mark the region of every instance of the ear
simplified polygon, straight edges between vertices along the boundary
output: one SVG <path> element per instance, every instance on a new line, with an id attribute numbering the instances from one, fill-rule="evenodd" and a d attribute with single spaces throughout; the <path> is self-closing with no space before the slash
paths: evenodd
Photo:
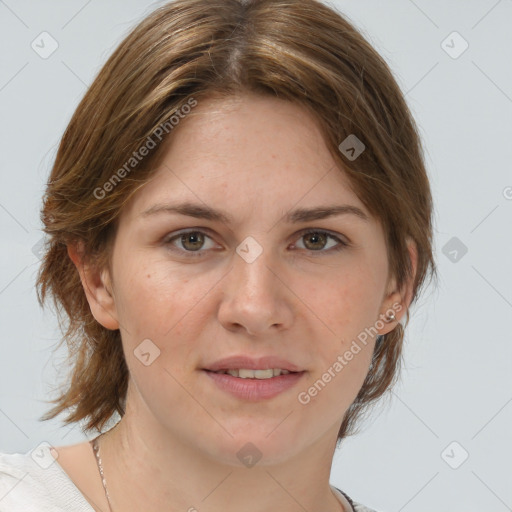
<path id="1" fill-rule="evenodd" d="M 75 265 L 79 273 L 82 284 L 92 313 L 95 319 L 104 327 L 110 330 L 114 330 L 119 329 L 119 325 L 113 292 L 111 284 L 111 278 L 108 269 L 99 269 L 83 260 L 83 243 L 79 241 L 78 246 L 70 244 L 67 247 L 68 255 Z"/>
<path id="2" fill-rule="evenodd" d="M 407 244 L 412 267 L 412 275 L 404 285 L 402 290 L 397 290 L 395 279 L 392 280 L 391 287 L 391 291 L 384 299 L 379 317 L 384 323 L 384 327 L 378 330 L 379 334 L 383 335 L 393 330 L 406 313 L 412 300 L 414 279 L 416 275 L 418 256 L 417 248 L 415 242 L 409 238 Z M 391 321 L 387 320 L 387 316 L 393 312 L 395 315 L 395 320 Z"/>

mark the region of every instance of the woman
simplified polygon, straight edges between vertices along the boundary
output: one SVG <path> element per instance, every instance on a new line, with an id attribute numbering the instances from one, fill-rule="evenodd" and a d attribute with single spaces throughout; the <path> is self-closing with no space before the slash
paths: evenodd
<path id="1" fill-rule="evenodd" d="M 316 0 L 177 0 L 154 11 L 129 34 L 104 66 L 77 109 L 63 137 L 48 183 L 41 215 L 49 241 L 37 281 L 41 305 L 51 295 L 62 320 L 73 363 L 71 379 L 43 420 L 68 410 L 66 424 L 85 420 L 85 432 L 98 432 L 89 442 L 57 447 L 42 445 L 26 454 L 0 454 L 0 511 L 28 510 L 121 511 L 199 510 L 372 511 L 328 483 L 335 446 L 353 432 L 366 409 L 390 389 L 397 378 L 408 311 L 435 266 L 432 253 L 432 199 L 416 127 L 396 82 L 382 58 L 342 16 Z M 111 429 L 103 427 L 117 415 L 121 418 Z"/>

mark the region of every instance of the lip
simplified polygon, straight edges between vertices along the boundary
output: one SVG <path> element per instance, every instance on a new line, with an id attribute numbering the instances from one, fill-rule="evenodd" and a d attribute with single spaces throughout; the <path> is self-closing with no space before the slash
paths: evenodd
<path id="1" fill-rule="evenodd" d="M 240 399 L 247 401 L 258 401 L 272 398 L 293 387 L 304 375 L 306 371 L 295 364 L 276 356 L 266 356 L 255 358 L 242 355 L 237 355 L 218 360 L 201 369 L 204 374 L 208 376 L 218 388 Z M 234 377 L 228 374 L 219 374 L 214 372 L 223 370 L 238 369 L 269 369 L 279 368 L 293 373 L 278 376 L 267 379 L 255 379 Z"/>
<path id="2" fill-rule="evenodd" d="M 303 371 L 281 375 L 267 379 L 255 379 L 234 377 L 228 374 L 221 374 L 206 370 L 201 371 L 210 378 L 218 388 L 240 399 L 247 401 L 258 401 L 272 398 L 296 385 L 306 372 Z"/>
<path id="3" fill-rule="evenodd" d="M 274 356 L 265 356 L 258 358 L 253 358 L 242 355 L 238 355 L 221 359 L 209 364 L 201 369 L 210 371 L 212 372 L 233 369 L 253 369 L 251 370 L 277 368 L 290 371 L 291 372 L 303 372 L 304 370 L 296 365 L 284 359 Z"/>

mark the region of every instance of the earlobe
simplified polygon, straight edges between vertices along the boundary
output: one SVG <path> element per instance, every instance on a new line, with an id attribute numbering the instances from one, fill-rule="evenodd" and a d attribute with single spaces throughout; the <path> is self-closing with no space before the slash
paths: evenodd
<path id="1" fill-rule="evenodd" d="M 388 295 L 379 316 L 379 318 L 376 323 L 378 326 L 378 332 L 381 336 L 387 334 L 395 328 L 405 314 L 407 308 L 402 296 L 397 290 Z"/>
<path id="2" fill-rule="evenodd" d="M 112 290 L 110 276 L 107 269 L 101 269 L 89 264 L 83 260 L 83 243 L 80 241 L 77 246 L 70 244 L 67 247 L 68 255 L 75 265 L 79 273 L 82 285 L 92 313 L 95 319 L 104 327 L 110 330 L 115 330 L 119 329 L 119 325 L 114 296 Z"/>

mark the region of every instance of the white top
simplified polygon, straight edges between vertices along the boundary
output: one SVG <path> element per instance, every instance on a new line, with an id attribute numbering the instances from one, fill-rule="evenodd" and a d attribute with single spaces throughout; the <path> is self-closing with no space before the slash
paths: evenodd
<path id="1" fill-rule="evenodd" d="M 93 508 L 50 452 L 51 445 L 47 443 L 43 443 L 26 453 L 0 453 L 0 512 L 94 512 Z M 375 512 L 375 511 L 351 500 L 348 496 L 338 489 L 331 485 L 331 487 L 347 511 L 354 512 Z"/>

